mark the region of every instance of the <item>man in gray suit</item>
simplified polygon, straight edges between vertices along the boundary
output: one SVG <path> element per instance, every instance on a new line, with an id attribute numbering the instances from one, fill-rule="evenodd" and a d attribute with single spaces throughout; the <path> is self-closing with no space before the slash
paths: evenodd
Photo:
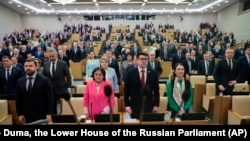
<path id="1" fill-rule="evenodd" d="M 61 97 L 62 98 L 65 94 L 69 93 L 70 95 L 71 91 L 71 85 L 72 85 L 70 72 L 69 69 L 69 68 L 66 62 L 58 59 L 58 55 L 57 51 L 53 48 L 49 48 L 47 51 L 50 60 L 44 63 L 44 75 L 48 77 L 51 81 L 53 85 L 55 96 L 56 103 L 54 109 L 55 107 L 55 111 L 57 111 L 57 103 Z"/>

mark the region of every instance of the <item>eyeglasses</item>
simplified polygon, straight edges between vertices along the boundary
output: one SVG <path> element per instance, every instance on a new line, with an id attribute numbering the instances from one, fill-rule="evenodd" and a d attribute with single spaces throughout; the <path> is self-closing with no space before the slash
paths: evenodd
<path id="1" fill-rule="evenodd" d="M 147 58 L 139 58 L 139 60 L 143 61 L 147 61 L 149 59 Z"/>

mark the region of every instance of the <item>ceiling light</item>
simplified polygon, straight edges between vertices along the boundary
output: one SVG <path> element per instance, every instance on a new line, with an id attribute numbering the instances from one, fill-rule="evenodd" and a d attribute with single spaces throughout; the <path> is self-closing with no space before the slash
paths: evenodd
<path id="1" fill-rule="evenodd" d="M 129 1 L 131 0 L 111 0 L 111 1 L 121 4 Z"/>
<path id="2" fill-rule="evenodd" d="M 186 0 L 164 0 L 168 2 L 177 4 Z"/>
<path id="3" fill-rule="evenodd" d="M 52 0 L 54 1 L 62 4 L 63 5 L 75 2 L 77 0 Z"/>

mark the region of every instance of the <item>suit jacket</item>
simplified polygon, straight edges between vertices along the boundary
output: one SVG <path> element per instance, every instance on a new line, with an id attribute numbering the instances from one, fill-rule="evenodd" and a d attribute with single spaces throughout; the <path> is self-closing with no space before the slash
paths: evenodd
<path id="1" fill-rule="evenodd" d="M 0 72 L 0 93 L 2 98 L 6 98 L 6 99 L 10 98 L 12 99 L 16 97 L 16 92 L 17 80 L 23 76 L 24 75 L 22 70 L 16 67 L 12 67 L 11 72 L 10 79 L 8 82 L 6 79 L 6 69 L 1 69 Z"/>
<path id="2" fill-rule="evenodd" d="M 206 71 L 205 62 L 206 61 L 203 60 L 199 61 L 198 68 L 198 70 L 197 70 L 199 75 L 206 75 Z M 209 60 L 208 73 L 207 75 L 212 75 L 213 74 L 214 64 L 210 61 Z"/>
<path id="3" fill-rule="evenodd" d="M 26 75 L 20 78 L 17 82 L 17 89 L 16 108 L 17 114 L 18 116 L 23 115 L 25 116 L 26 120 L 27 123 L 42 119 L 46 119 L 46 115 L 52 114 L 53 113 L 54 97 L 52 85 L 48 78 L 44 76 L 37 73 L 35 78 L 34 81 L 31 94 L 28 94 L 27 87 L 26 88 L 27 81 L 27 77 Z"/>
<path id="4" fill-rule="evenodd" d="M 139 114 L 140 115 L 143 98 L 142 94 L 141 93 L 142 84 L 141 83 L 140 76 L 138 68 L 134 68 L 129 71 L 125 82 L 124 89 L 124 98 L 125 106 L 128 107 L 128 106 L 131 107 L 132 111 L 132 113 L 131 117 L 134 118 L 139 118 Z M 146 74 L 147 77 L 145 83 L 147 85 L 150 87 L 150 90 L 145 100 L 144 113 L 150 113 L 153 111 L 153 107 L 155 106 L 159 106 L 160 103 L 159 98 L 160 98 L 159 93 L 159 88 L 158 77 L 155 71 L 152 71 L 152 70 L 148 68 Z"/>
<path id="5" fill-rule="evenodd" d="M 181 58 L 178 57 L 178 54 L 174 54 L 173 56 L 172 63 L 172 68 L 174 68 L 174 67 L 177 63 L 181 63 L 184 59 L 185 61 L 185 55 L 181 53 Z"/>
<path id="6" fill-rule="evenodd" d="M 213 74 L 216 85 L 216 95 L 219 95 L 220 91 L 218 88 L 219 85 L 223 85 L 226 90 L 224 91 L 223 92 L 224 95 L 231 95 L 232 91 L 235 85 L 231 86 L 228 85 L 229 81 L 234 80 L 236 80 L 239 73 L 239 67 L 238 63 L 234 58 L 232 61 L 233 66 L 232 69 L 230 69 L 227 61 L 224 57 L 223 59 L 219 60 L 216 65 L 214 69 L 214 70 Z"/>
<path id="7" fill-rule="evenodd" d="M 44 75 L 50 79 L 54 88 L 55 94 L 58 98 L 58 96 L 60 97 L 67 92 L 67 88 L 71 88 L 72 83 L 71 81 L 71 77 L 68 65 L 67 66 L 66 62 L 58 59 L 57 61 L 56 68 L 55 76 L 52 76 L 51 73 L 50 69 L 51 61 L 49 61 L 45 62 L 43 68 L 44 66 Z"/>
<path id="8" fill-rule="evenodd" d="M 150 68 L 150 69 L 155 71 L 157 73 L 158 79 L 162 73 L 163 70 L 161 64 L 158 60 L 154 60 L 154 70 L 151 66 L 151 62 L 149 60 L 148 64 L 148 68 Z"/>
<path id="9" fill-rule="evenodd" d="M 237 79 L 238 81 L 236 82 L 245 83 L 243 82 L 248 81 L 248 84 L 250 84 L 250 75 L 249 71 L 250 73 L 250 68 L 246 55 L 245 55 L 241 57 L 240 57 L 238 61 L 239 63 L 239 70 L 240 68 L 238 79 Z"/>
<path id="10" fill-rule="evenodd" d="M 88 112 L 90 118 L 93 119 L 95 114 L 101 114 L 106 106 L 109 106 L 109 102 L 108 98 L 105 94 L 104 91 L 104 87 L 107 85 L 112 85 L 110 81 L 102 81 L 100 85 L 99 93 L 97 93 L 96 82 L 93 80 L 87 82 L 83 95 L 84 93 L 84 104 L 83 104 L 87 109 L 88 110 L 84 112 Z M 110 97 L 110 102 L 112 109 L 114 109 L 115 101 L 114 91 L 113 91 Z"/>
<path id="11" fill-rule="evenodd" d="M 181 62 L 183 63 L 185 70 L 186 74 L 190 75 L 189 67 L 188 62 L 186 59 Z M 190 62 L 191 60 L 191 70 L 190 68 L 191 71 L 195 69 L 195 64 L 193 60 L 191 58 Z"/>

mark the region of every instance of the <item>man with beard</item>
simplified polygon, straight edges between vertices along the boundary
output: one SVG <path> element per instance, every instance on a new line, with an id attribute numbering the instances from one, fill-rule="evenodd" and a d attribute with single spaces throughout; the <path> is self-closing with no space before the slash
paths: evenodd
<path id="1" fill-rule="evenodd" d="M 42 119 L 47 119 L 48 122 L 51 122 L 51 114 L 53 114 L 54 110 L 53 105 L 54 107 L 54 101 L 53 87 L 51 81 L 46 77 L 38 73 L 37 74 L 37 69 L 38 65 L 35 59 L 27 59 L 24 64 L 24 68 L 26 75 L 17 80 L 17 92 L 16 105 L 16 109 L 19 121 L 23 124 L 29 123 Z"/>

